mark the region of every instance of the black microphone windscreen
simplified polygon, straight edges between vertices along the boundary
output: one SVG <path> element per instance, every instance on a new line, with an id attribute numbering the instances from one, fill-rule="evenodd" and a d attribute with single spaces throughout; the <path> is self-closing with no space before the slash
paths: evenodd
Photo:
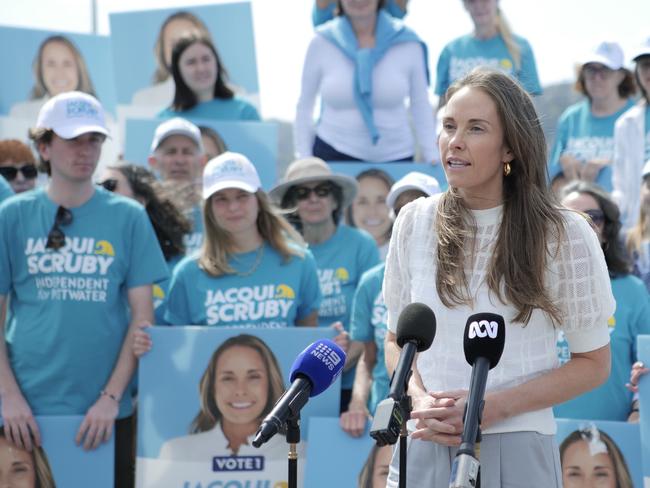
<path id="1" fill-rule="evenodd" d="M 410 304 L 405 307 L 399 316 L 396 331 L 396 341 L 401 348 L 406 342 L 413 341 L 417 343 L 417 351 L 420 352 L 427 350 L 431 345 L 435 336 L 436 330 L 436 319 L 433 311 L 425 304 L 416 302 Z"/>
<path id="2" fill-rule="evenodd" d="M 490 369 L 494 368 L 499 361 L 503 352 L 505 341 L 505 323 L 504 319 L 501 315 L 490 313 L 478 313 L 468 317 L 464 335 L 464 351 L 467 362 L 472 366 L 478 357 L 483 357 L 488 359 L 490 364 Z"/>

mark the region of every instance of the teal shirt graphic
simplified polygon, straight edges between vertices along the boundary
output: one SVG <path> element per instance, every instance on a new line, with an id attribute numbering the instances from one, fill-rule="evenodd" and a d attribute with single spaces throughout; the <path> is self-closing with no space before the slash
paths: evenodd
<path id="1" fill-rule="evenodd" d="M 353 296 L 362 274 L 369 269 L 379 263 L 379 255 L 377 246 L 373 238 L 364 231 L 340 224 L 332 237 L 326 241 L 318 244 L 309 245 L 316 261 L 321 290 L 323 298 L 319 312 L 319 326 L 328 326 L 340 320 L 349 332 Z M 351 388 L 354 380 L 354 368 L 343 373 L 342 386 L 345 390 Z"/>
<path id="2" fill-rule="evenodd" d="M 498 69 L 518 79 L 526 90 L 531 94 L 537 95 L 542 93 L 533 52 L 527 40 L 514 34 L 513 38 L 520 47 L 521 55 L 520 69 L 516 70 L 514 61 L 508 50 L 503 38 L 499 35 L 489 39 L 479 39 L 471 35 L 466 35 L 453 40 L 444 47 L 438 59 L 435 93 L 442 97 L 453 82 L 469 73 L 473 69 L 480 66 Z"/>
<path id="3" fill-rule="evenodd" d="M 614 150 L 614 126 L 617 119 L 635 103 L 630 99 L 620 110 L 610 116 L 597 117 L 592 114 L 589 101 L 583 100 L 567 108 L 560 117 L 557 128 L 555 144 L 551 152 L 549 163 L 549 176 L 551 180 L 563 170 L 558 159 L 566 153 L 584 162 L 596 159 L 604 159 L 613 162 Z M 613 190 L 611 163 L 601 169 L 595 182 L 609 192 Z"/>
<path id="4" fill-rule="evenodd" d="M 0 176 L 0 202 L 1 202 L 14 195 L 14 193 L 10 185 L 3 176 Z"/>
<path id="5" fill-rule="evenodd" d="M 253 274 L 244 276 L 234 274 L 212 277 L 199 268 L 197 256 L 190 256 L 181 261 L 174 271 L 167 298 L 167 309 L 165 318 L 171 325 L 194 325 L 260 327 L 283 327 L 294 326 L 296 321 L 309 315 L 319 308 L 321 295 L 313 256 L 307 251 L 303 257 L 293 256 L 288 262 L 266 242 L 260 263 Z M 231 267 L 242 274 L 254 267 L 259 257 L 258 251 L 234 255 L 229 261 Z"/>
<path id="6" fill-rule="evenodd" d="M 152 226 L 143 207 L 136 202 L 97 188 L 90 200 L 80 207 L 72 209 L 73 221 L 62 228 L 67 244 L 57 252 L 46 248 L 47 236 L 55 219 L 57 205 L 51 201 L 43 189 L 27 192 L 6 201 L 0 206 L 0 293 L 9 296 L 10 306 L 6 337 L 11 366 L 21 390 L 34 413 L 40 415 L 62 415 L 85 414 L 106 384 L 114 368 L 129 325 L 128 289 L 154 283 L 166 278 L 167 269 Z M 120 404 L 119 417 L 124 417 L 132 412 L 131 392 L 127 389 Z"/>
<path id="7" fill-rule="evenodd" d="M 632 394 L 624 386 L 629 380 L 630 370 L 637 357 L 636 342 L 638 334 L 650 334 L 650 297 L 643 282 L 634 276 L 629 275 L 611 279 L 612 292 L 616 301 L 616 311 L 609 320 L 611 348 L 611 374 L 607 381 L 599 387 L 554 407 L 555 417 L 594 420 L 626 421 L 630 413 L 632 398 Z M 571 358 L 567 342 L 561 334 L 557 344 L 560 363 L 565 363 Z"/>
<path id="8" fill-rule="evenodd" d="M 387 310 L 383 298 L 382 289 L 385 267 L 385 263 L 381 263 L 363 274 L 354 297 L 350 326 L 350 336 L 351 340 L 363 342 L 374 342 L 377 350 L 376 357 L 376 362 L 372 372 L 373 380 L 368 405 L 369 411 L 373 414 L 378 403 L 388 395 L 390 379 L 385 366 L 384 341 L 387 330 Z"/>
<path id="9" fill-rule="evenodd" d="M 161 111 L 158 115 L 159 118 L 167 119 L 180 116 L 190 119 L 200 119 L 229 120 L 234 121 L 239 120 L 260 121 L 260 116 L 255 107 L 247 101 L 236 96 L 230 99 L 224 99 L 218 98 L 205 102 L 200 103 L 190 109 L 182 111 L 177 111 L 167 108 Z"/>

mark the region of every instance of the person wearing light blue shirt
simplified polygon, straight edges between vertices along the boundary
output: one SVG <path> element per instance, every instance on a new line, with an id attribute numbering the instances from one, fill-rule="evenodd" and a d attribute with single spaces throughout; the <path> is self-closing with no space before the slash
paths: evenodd
<path id="1" fill-rule="evenodd" d="M 633 74 L 624 67 L 624 55 L 620 46 L 613 42 L 602 42 L 582 60 L 576 83 L 576 89 L 587 98 L 567 108 L 561 116 L 558 123 L 555 142 L 549 161 L 549 176 L 552 181 L 560 176 L 569 181 L 577 179 L 596 183 L 609 192 L 613 190 L 612 179 L 612 167 L 614 155 L 614 127 L 618 118 L 635 104 L 632 98 L 636 90 Z"/>
<path id="2" fill-rule="evenodd" d="M 11 187 L 4 177 L 0 176 L 0 202 L 1 202 L 10 197 L 14 195 L 14 193 Z"/>
<path id="3" fill-rule="evenodd" d="M 512 33 L 498 4 L 498 0 L 479 1 L 463 0 L 464 6 L 471 18 L 474 25 L 474 32 L 460 37 L 448 43 L 442 50 L 437 63 L 435 93 L 442 98 L 453 82 L 463 77 L 476 67 L 488 67 L 503 71 L 517 79 L 530 94 L 539 96 L 542 92 L 533 51 L 527 40 Z"/>
<path id="4" fill-rule="evenodd" d="M 3 202 L 0 210 L 0 307 L 9 297 L 9 308 L 4 340 L 0 342 L 0 388 L 3 421 L 8 440 L 19 447 L 30 449 L 33 444 L 40 445 L 40 432 L 33 415 L 84 415 L 75 440 L 86 449 L 93 449 L 110 439 L 115 428 L 115 484 L 120 487 L 132 485 L 135 460 L 131 457 L 133 436 L 131 379 L 136 366 L 129 339 L 138 327 L 153 320 L 152 284 L 166 277 L 165 263 L 147 215 L 141 205 L 96 186 L 92 179 L 107 132 L 103 108 L 93 96 L 74 91 L 52 97 L 41 109 L 35 128 L 29 133 L 39 152 L 42 167 L 50 177 L 48 187 L 24 193 Z"/>

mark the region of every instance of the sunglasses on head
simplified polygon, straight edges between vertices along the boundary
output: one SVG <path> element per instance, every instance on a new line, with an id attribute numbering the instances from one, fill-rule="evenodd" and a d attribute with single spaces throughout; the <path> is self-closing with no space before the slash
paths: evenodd
<path id="1" fill-rule="evenodd" d="M 25 179 L 33 179 L 37 177 L 38 172 L 36 166 L 33 164 L 26 164 L 20 167 L 12 166 L 4 166 L 0 167 L 0 174 L 8 181 L 14 180 L 17 176 L 20 171 Z"/>
<path id="2" fill-rule="evenodd" d="M 116 189 L 118 184 L 118 180 L 113 178 L 110 178 L 98 183 L 97 184 L 105 189 L 110 192 L 114 192 Z"/>
<path id="3" fill-rule="evenodd" d="M 73 221 L 73 215 L 71 211 L 63 206 L 59 206 L 56 213 L 54 223 L 48 234 L 47 239 L 46 248 L 57 250 L 61 248 L 65 245 L 65 235 L 61 229 L 61 226 L 67 226 Z"/>
<path id="4" fill-rule="evenodd" d="M 317 185 L 313 188 L 302 186 L 296 187 L 294 191 L 294 195 L 297 200 L 305 200 L 309 198 L 313 191 L 317 196 L 323 198 L 328 196 L 332 193 L 334 188 L 330 182 L 326 182 Z"/>
<path id="5" fill-rule="evenodd" d="M 604 212 L 600 209 L 589 209 L 584 211 L 584 213 L 588 215 L 591 219 L 593 223 L 597 225 L 600 224 L 604 223 L 605 219 L 605 217 Z"/>

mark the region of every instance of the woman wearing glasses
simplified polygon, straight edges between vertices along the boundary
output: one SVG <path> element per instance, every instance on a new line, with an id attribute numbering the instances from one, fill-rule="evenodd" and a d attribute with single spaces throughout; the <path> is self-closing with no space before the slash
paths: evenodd
<path id="1" fill-rule="evenodd" d="M 608 321 L 612 353 L 611 374 L 604 384 L 567 402 L 554 406 L 554 416 L 580 419 L 625 421 L 636 413 L 633 404 L 632 392 L 627 390 L 625 386 L 636 358 L 636 337 L 640 334 L 650 334 L 650 297 L 642 281 L 631 274 L 631 266 L 623 244 L 618 237 L 621 226 L 619 209 L 608 194 L 602 189 L 594 184 L 576 181 L 564 188 L 563 206 L 580 211 L 588 215 L 600 241 L 611 280 L 612 291 L 616 302 L 615 314 Z M 558 343 L 558 352 L 561 364 L 569 361 L 569 352 L 567 343 L 561 331 Z"/>
<path id="2" fill-rule="evenodd" d="M 608 191 L 612 191 L 612 167 L 614 148 L 614 126 L 617 119 L 633 105 L 632 95 L 637 91 L 632 73 L 624 67 L 624 54 L 618 43 L 612 42 L 603 42 L 580 63 L 575 89 L 586 98 L 566 109 L 559 119 L 555 144 L 549 160 L 549 173 L 552 180 L 563 176 L 567 181 L 578 180 L 596 183 Z"/>
<path id="3" fill-rule="evenodd" d="M 34 156 L 32 152 L 27 145 L 16 139 L 0 140 L 0 175 L 4 177 L 9 183 L 15 193 L 21 193 L 25 191 L 33 189 L 35 186 L 38 173 Z"/>
<path id="4" fill-rule="evenodd" d="M 288 167 L 283 183 L 275 187 L 270 193 L 275 202 L 279 202 L 282 208 L 293 211 L 289 219 L 303 236 L 316 260 L 323 299 L 318 316 L 319 325 L 328 326 L 338 322 L 348 331 L 353 296 L 361 275 L 379 262 L 378 248 L 373 238 L 367 233 L 340 223 L 343 212 L 352 203 L 357 191 L 357 182 L 353 178 L 333 173 L 327 163 L 317 158 L 308 158 L 295 161 Z M 360 348 L 355 351 L 349 351 L 342 384 L 341 411 L 347 410 L 354 378 L 354 366 L 361 352 Z"/>

